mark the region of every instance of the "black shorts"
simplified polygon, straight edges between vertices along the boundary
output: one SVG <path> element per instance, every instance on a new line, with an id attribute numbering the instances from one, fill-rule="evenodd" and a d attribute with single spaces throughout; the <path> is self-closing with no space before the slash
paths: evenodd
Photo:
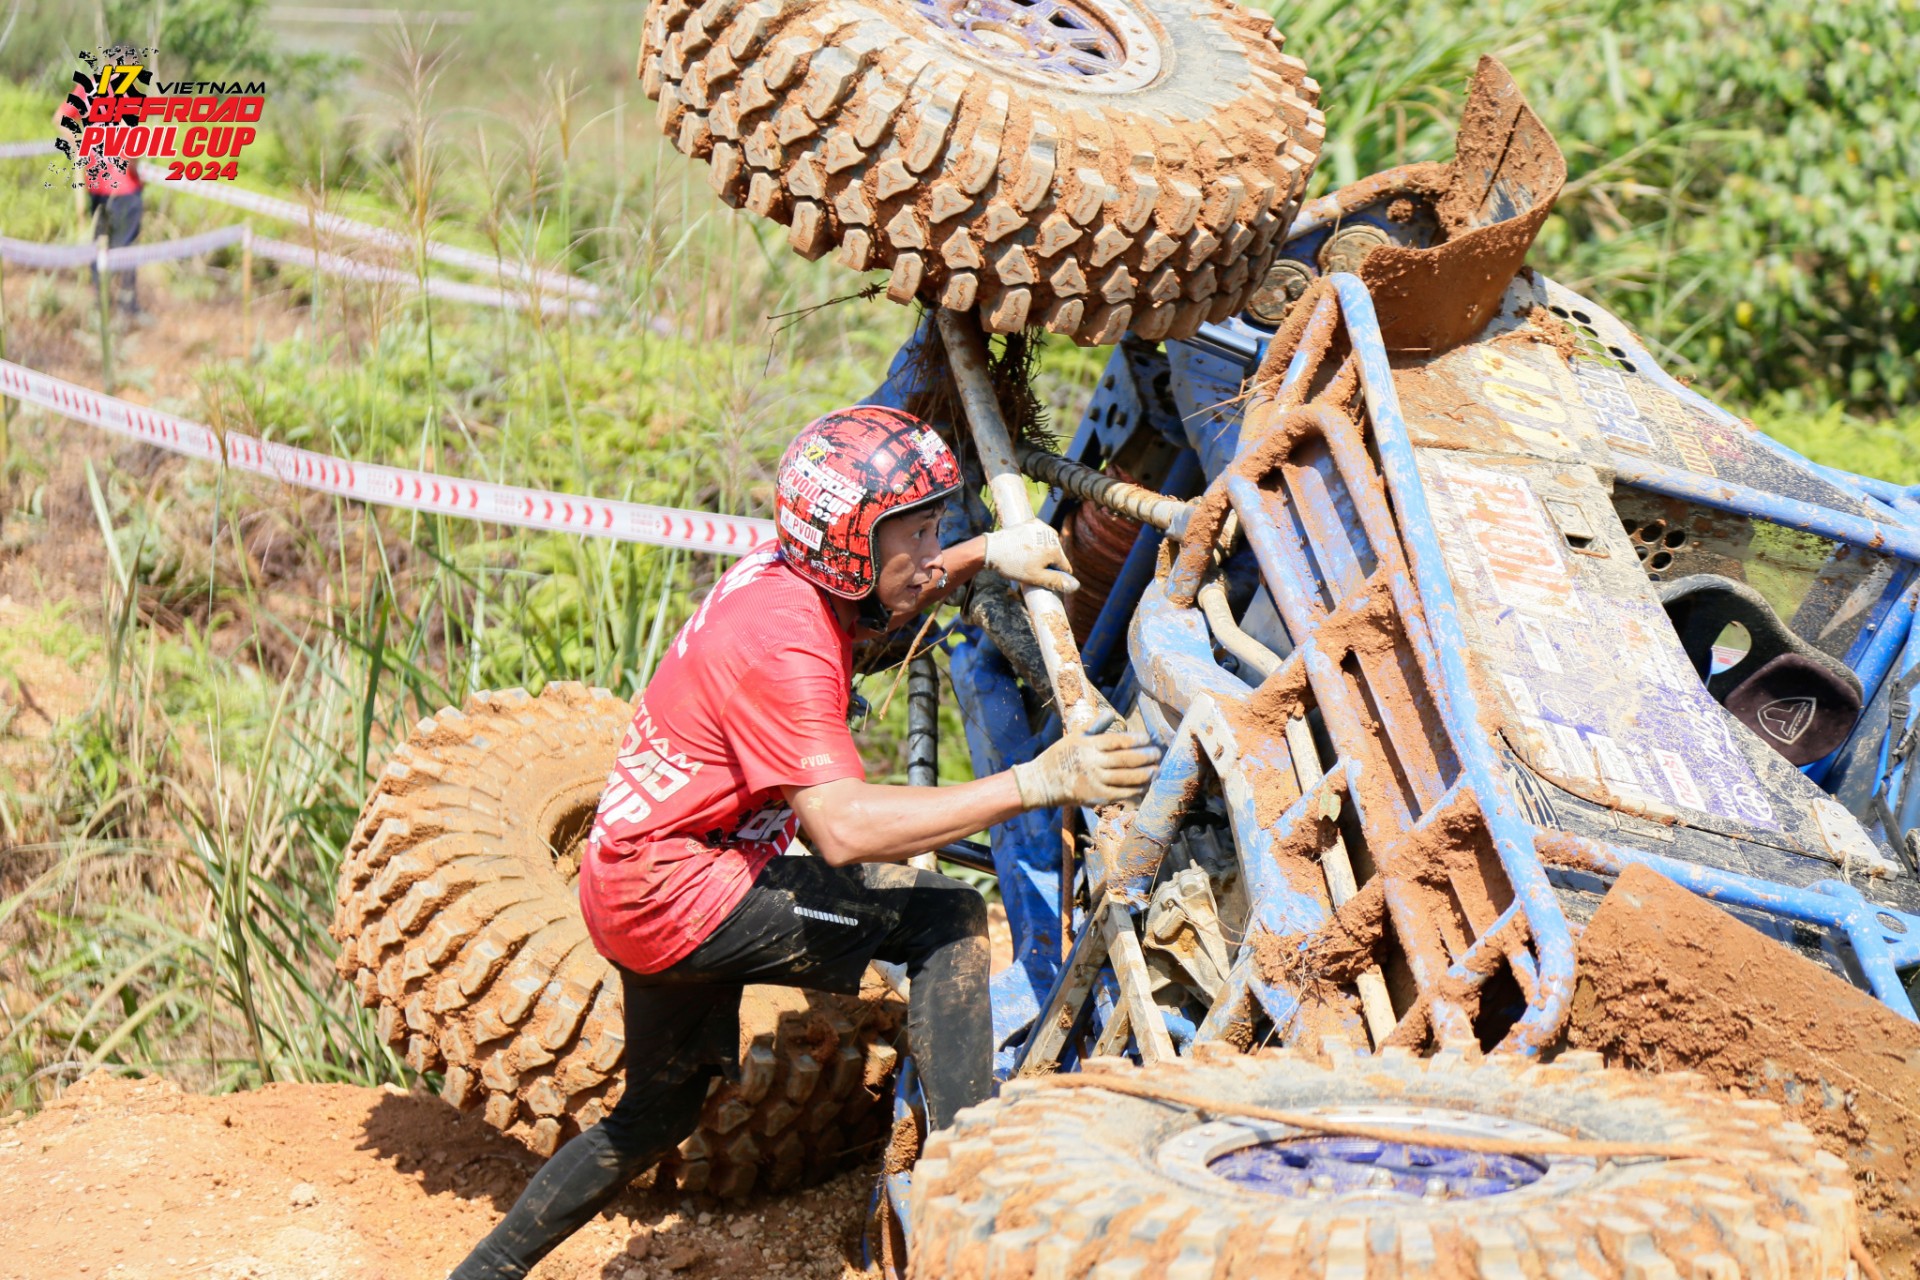
<path id="1" fill-rule="evenodd" d="M 640 975 L 622 968 L 628 1088 L 642 1081 L 673 1084 L 706 1065 L 718 1066 L 729 1079 L 738 1080 L 740 998 L 744 984 L 768 984 L 848 994 L 857 992 L 868 964 L 876 958 L 895 959 L 927 925 L 926 914 L 967 909 L 954 892 L 971 895 L 973 910 L 981 909 L 977 892 L 958 881 L 897 863 L 834 867 L 814 855 L 776 857 L 763 869 L 744 898 L 692 953 L 661 972 Z"/>

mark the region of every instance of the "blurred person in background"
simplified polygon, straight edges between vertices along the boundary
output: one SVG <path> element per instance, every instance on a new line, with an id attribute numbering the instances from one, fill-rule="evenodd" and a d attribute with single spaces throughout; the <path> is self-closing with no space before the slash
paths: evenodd
<path id="1" fill-rule="evenodd" d="M 110 249 L 128 247 L 138 241 L 143 217 L 143 185 L 134 159 L 110 158 L 102 154 L 82 155 L 79 149 L 79 132 L 86 122 L 89 100 L 95 90 L 84 73 L 78 71 L 68 97 L 56 114 L 55 125 L 72 139 L 62 148 L 84 172 L 87 212 L 92 224 L 91 237 L 95 244 L 104 236 Z M 113 286 L 123 305 L 131 314 L 140 314 L 135 273 L 130 269 L 113 273 L 121 278 Z M 115 65 L 120 58 L 130 60 L 138 54 L 131 46 L 115 45 L 104 50 L 105 65 Z"/>

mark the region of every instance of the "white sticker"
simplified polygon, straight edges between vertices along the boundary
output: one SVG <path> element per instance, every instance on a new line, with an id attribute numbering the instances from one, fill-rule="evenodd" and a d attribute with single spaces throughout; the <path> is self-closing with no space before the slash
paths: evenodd
<path id="1" fill-rule="evenodd" d="M 1555 744 L 1554 726 L 1538 718 L 1529 716 L 1521 718 L 1521 723 L 1528 732 L 1532 748 L 1529 754 L 1537 769 L 1550 774 L 1560 774 L 1568 771 Z"/>
<path id="2" fill-rule="evenodd" d="M 1684 807 L 1705 812 L 1709 810 L 1705 800 L 1683 758 L 1675 752 L 1655 747 L 1652 753 L 1677 803 Z"/>
<path id="3" fill-rule="evenodd" d="M 1598 761 L 1602 777 L 1618 789 L 1637 792 L 1642 786 L 1638 771 L 1627 754 L 1609 734 L 1590 732 L 1585 736 Z"/>
<path id="4" fill-rule="evenodd" d="M 1554 722 L 1547 722 L 1558 740 L 1560 758 L 1566 772 L 1574 777 L 1587 778 L 1594 776 L 1592 755 L 1578 731 L 1571 727 Z"/>
<path id="5" fill-rule="evenodd" d="M 1513 617 L 1521 632 L 1535 663 L 1545 672 L 1560 676 L 1564 671 L 1545 625 L 1541 620 L 1530 615 L 1516 612 Z"/>
<path id="6" fill-rule="evenodd" d="M 1517 712 L 1524 717 L 1537 718 L 1540 713 L 1539 707 L 1529 686 L 1519 677 L 1502 672 L 1500 678 L 1506 690 L 1510 701 Z"/>
<path id="7" fill-rule="evenodd" d="M 1561 536 L 1551 525 L 1530 486 L 1521 477 L 1441 459 L 1440 466 L 1450 494 L 1499 600 L 1511 608 L 1558 616 L 1582 614 L 1573 582 L 1560 548 Z"/>

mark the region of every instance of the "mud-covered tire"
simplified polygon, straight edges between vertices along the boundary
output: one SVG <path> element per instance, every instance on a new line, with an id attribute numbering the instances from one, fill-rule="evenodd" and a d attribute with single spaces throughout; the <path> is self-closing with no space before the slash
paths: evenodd
<path id="1" fill-rule="evenodd" d="M 1111 343 L 1129 329 L 1145 338 L 1180 337 L 1242 308 L 1262 281 L 1325 137 L 1316 86 L 1265 15 L 1224 0 L 983 0 L 962 11 L 959 0 L 652 0 L 639 61 L 644 90 L 659 101 L 658 124 L 683 153 L 710 162 L 709 182 L 725 201 L 789 226 L 789 244 L 811 259 L 838 245 L 840 262 L 856 270 L 889 269 L 889 296 L 978 311 L 991 332 L 1042 326 L 1082 343 Z M 1012 54 L 1059 36 L 1063 23 L 1079 24 L 1069 38 L 1102 48 L 1095 74 L 1042 67 Z"/>
<path id="2" fill-rule="evenodd" d="M 1284 1053 L 1120 1072 L 1128 1079 L 1226 1102 L 1326 1113 L 1400 1126 L 1464 1113 L 1457 1125 L 1491 1134 L 1526 1125 L 1591 1140 L 1685 1144 L 1724 1154 L 1725 1160 L 1647 1158 L 1548 1163 L 1539 1181 L 1504 1193 L 1445 1199 L 1293 1198 L 1215 1173 L 1208 1162 L 1264 1136 L 1245 1127 L 1137 1097 L 1018 1081 L 932 1138 L 913 1175 L 912 1275 L 961 1279 L 990 1276 L 1231 1278 L 1544 1277 L 1787 1277 L 1838 1280 L 1848 1275 L 1855 1207 L 1846 1167 L 1774 1106 L 1710 1091 L 1699 1076 L 1654 1077 L 1601 1069 L 1598 1054 L 1575 1053 L 1548 1067 L 1497 1057 L 1476 1063 L 1448 1054 L 1427 1061 L 1392 1051 L 1378 1058 L 1337 1057 L 1330 1068 Z"/>
<path id="3" fill-rule="evenodd" d="M 588 938 L 569 872 L 632 711 L 606 690 L 554 683 L 536 699 L 519 690 L 480 694 L 422 721 L 389 759 L 343 857 L 334 935 L 340 946 L 338 968 L 378 1016 L 379 1031 L 417 1071 L 443 1073 L 442 1095 L 544 1155 L 613 1106 L 621 1094 L 624 1041 L 620 984 Z M 742 1010 L 742 1082 L 717 1086 L 706 1102 L 699 1128 L 660 1171 L 681 1189 L 731 1196 L 794 1185 L 823 1174 L 882 1136 L 901 1007 L 876 991 L 856 999 L 777 988 L 748 988 Z"/>

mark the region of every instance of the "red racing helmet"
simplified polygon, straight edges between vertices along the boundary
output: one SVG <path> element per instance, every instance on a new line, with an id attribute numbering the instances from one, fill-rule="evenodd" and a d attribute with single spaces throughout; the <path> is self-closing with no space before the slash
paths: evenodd
<path id="1" fill-rule="evenodd" d="M 929 425 L 908 413 L 880 406 L 862 405 L 832 411 L 806 426 L 790 445 L 777 471 L 777 540 L 783 556 L 804 577 L 836 596 L 855 601 L 869 595 L 877 581 L 872 542 L 874 528 L 883 517 L 941 500 L 960 486 L 960 467 L 951 450 Z"/>

